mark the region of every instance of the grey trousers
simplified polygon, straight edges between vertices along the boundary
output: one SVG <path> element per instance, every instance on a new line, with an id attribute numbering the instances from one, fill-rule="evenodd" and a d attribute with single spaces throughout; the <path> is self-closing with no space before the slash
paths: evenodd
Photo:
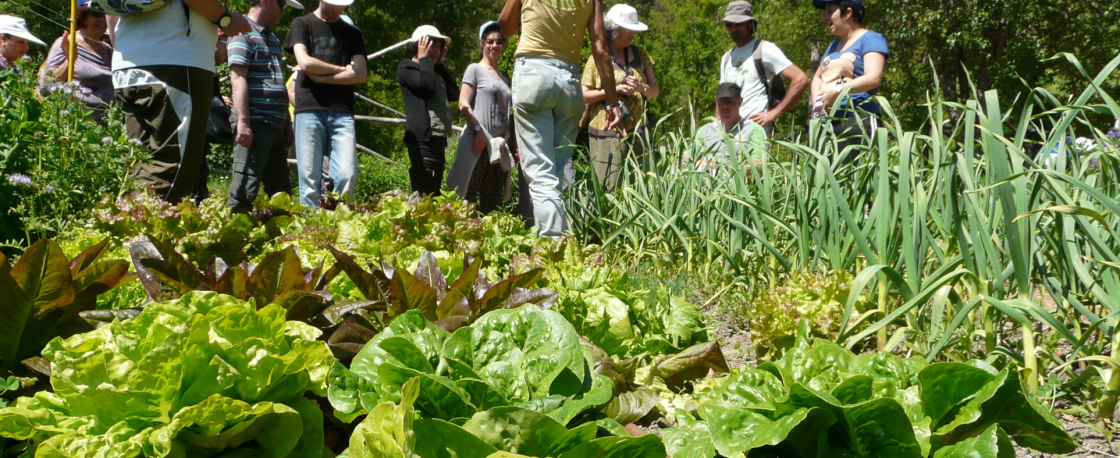
<path id="1" fill-rule="evenodd" d="M 252 144 L 247 148 L 237 144 L 233 150 L 233 166 L 228 205 L 235 212 L 250 212 L 262 182 L 267 196 L 271 196 L 279 192 L 291 194 L 291 185 L 287 161 L 288 149 L 284 130 L 266 123 L 254 121 L 251 125 L 253 136 Z"/>

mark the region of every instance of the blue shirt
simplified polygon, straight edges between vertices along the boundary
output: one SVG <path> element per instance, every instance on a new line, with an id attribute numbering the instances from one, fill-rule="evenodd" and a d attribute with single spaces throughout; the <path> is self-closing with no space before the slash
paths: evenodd
<path id="1" fill-rule="evenodd" d="M 854 61 L 853 78 L 858 78 L 864 75 L 864 56 L 868 53 L 876 52 L 884 54 L 885 58 L 889 58 L 888 46 L 885 39 L 879 32 L 867 31 L 846 49 L 842 51 L 838 50 L 839 39 L 834 40 L 826 50 L 826 57 L 833 59 L 839 59 L 842 54 L 849 52 L 856 54 L 856 60 Z M 878 87 L 867 92 L 851 93 L 850 97 L 853 104 L 861 110 L 878 115 L 881 113 L 877 104 L 869 99 L 878 93 Z M 848 107 L 848 100 L 840 100 L 840 107 Z M 845 116 L 844 112 L 838 112 L 839 116 Z"/>
<path id="2" fill-rule="evenodd" d="M 287 120 L 289 102 L 283 72 L 283 57 L 279 40 L 267 27 L 263 27 L 249 20 L 252 29 L 250 33 L 236 36 L 229 39 L 227 45 L 229 66 L 239 66 L 248 67 L 246 77 L 248 88 L 250 117 L 252 121 L 266 122 L 276 127 L 282 127 Z"/>

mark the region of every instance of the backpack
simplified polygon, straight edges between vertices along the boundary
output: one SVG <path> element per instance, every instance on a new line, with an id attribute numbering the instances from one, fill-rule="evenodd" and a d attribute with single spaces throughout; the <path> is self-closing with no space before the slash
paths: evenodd
<path id="1" fill-rule="evenodd" d="M 89 4 L 91 9 L 104 14 L 122 16 L 145 13 L 157 10 L 176 0 L 90 0 Z"/>
<path id="2" fill-rule="evenodd" d="M 784 98 L 786 94 L 786 90 L 782 76 L 780 74 L 767 77 L 764 66 L 762 62 L 761 49 L 763 45 L 766 41 L 759 39 L 751 57 L 754 62 L 755 68 L 759 76 L 759 79 L 764 88 L 768 99 L 767 104 L 767 109 L 772 109 L 778 105 Z M 731 55 L 734 48 L 725 53 L 721 61 L 721 69 L 725 66 Z"/>
<path id="3" fill-rule="evenodd" d="M 752 59 L 754 61 L 756 70 L 765 89 L 768 99 L 768 108 L 772 109 L 779 105 L 786 95 L 786 89 L 784 84 L 784 80 L 780 74 L 774 75 L 771 77 L 767 77 L 765 71 L 764 66 L 762 62 L 761 49 L 765 41 L 760 39 L 753 52 Z"/>

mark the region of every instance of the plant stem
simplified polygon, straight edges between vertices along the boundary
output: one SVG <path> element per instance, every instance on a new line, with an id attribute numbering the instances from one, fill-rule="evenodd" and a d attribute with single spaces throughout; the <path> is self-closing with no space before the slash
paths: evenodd
<path id="1" fill-rule="evenodd" d="M 1036 391 L 1039 386 L 1039 382 L 1037 358 L 1035 354 L 1034 332 L 1032 327 L 1029 325 L 1021 325 L 1023 343 L 1024 369 L 1024 374 L 1029 388 L 1032 393 Z"/>
<path id="2" fill-rule="evenodd" d="M 887 302 L 887 284 L 885 278 L 880 278 L 878 285 L 878 302 L 880 314 L 881 317 L 886 317 L 889 312 Z M 879 330 L 877 336 L 877 346 L 878 350 L 883 350 L 887 344 L 888 340 L 888 334 L 885 326 Z"/>

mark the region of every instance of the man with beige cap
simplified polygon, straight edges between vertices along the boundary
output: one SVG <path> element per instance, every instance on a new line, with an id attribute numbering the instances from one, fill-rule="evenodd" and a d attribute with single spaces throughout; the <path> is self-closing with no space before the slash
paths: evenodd
<path id="1" fill-rule="evenodd" d="M 750 3 L 746 1 L 732 1 L 726 8 L 723 22 L 736 46 L 722 56 L 720 68 L 720 83 L 735 83 L 742 88 L 742 102 L 739 115 L 762 126 L 770 136 L 774 121 L 791 108 L 797 102 L 808 87 L 809 80 L 804 71 L 790 61 L 774 43 L 754 38 L 759 27 Z M 770 82 L 778 75 L 789 81 L 789 88 L 780 100 L 771 96 L 772 89 Z M 760 69 L 766 74 L 760 76 Z"/>
<path id="2" fill-rule="evenodd" d="M 446 165 L 445 150 L 453 128 L 449 100 L 459 100 L 459 87 L 443 62 L 452 39 L 440 33 L 436 26 L 422 25 L 415 30 L 411 38 L 413 57 L 401 60 L 396 71 L 406 112 L 406 129 L 404 138 L 410 161 L 409 173 L 412 191 L 425 195 L 439 195 Z"/>
<path id="3" fill-rule="evenodd" d="M 321 198 L 322 166 L 323 156 L 329 145 L 330 157 L 329 172 L 337 192 L 351 200 L 357 181 L 356 135 L 354 126 L 355 86 L 367 80 L 364 40 L 359 29 L 341 19 L 342 12 L 354 0 L 321 0 L 316 11 L 294 19 L 285 40 L 284 49 L 296 56 L 299 73 L 295 83 L 295 119 L 294 123 L 300 203 L 309 207 L 315 207 Z"/>
<path id="4" fill-rule="evenodd" d="M 0 15 L 0 70 L 12 69 L 17 74 L 22 74 L 16 63 L 20 59 L 29 51 L 29 43 L 35 43 L 46 47 L 45 43 L 31 34 L 25 20 L 18 17 L 7 15 Z"/>
<path id="5" fill-rule="evenodd" d="M 561 192 L 561 175 L 571 156 L 584 106 L 580 65 L 585 31 L 590 33 L 594 60 L 600 74 L 604 95 L 607 124 L 605 130 L 613 130 L 623 118 L 609 50 L 605 41 L 602 0 L 507 0 L 499 18 L 502 35 L 508 37 L 521 32 L 515 54 L 516 61 L 512 83 L 514 117 L 522 168 L 526 174 L 534 206 L 536 222 L 540 236 L 556 238 L 563 236 L 569 227 Z"/>

